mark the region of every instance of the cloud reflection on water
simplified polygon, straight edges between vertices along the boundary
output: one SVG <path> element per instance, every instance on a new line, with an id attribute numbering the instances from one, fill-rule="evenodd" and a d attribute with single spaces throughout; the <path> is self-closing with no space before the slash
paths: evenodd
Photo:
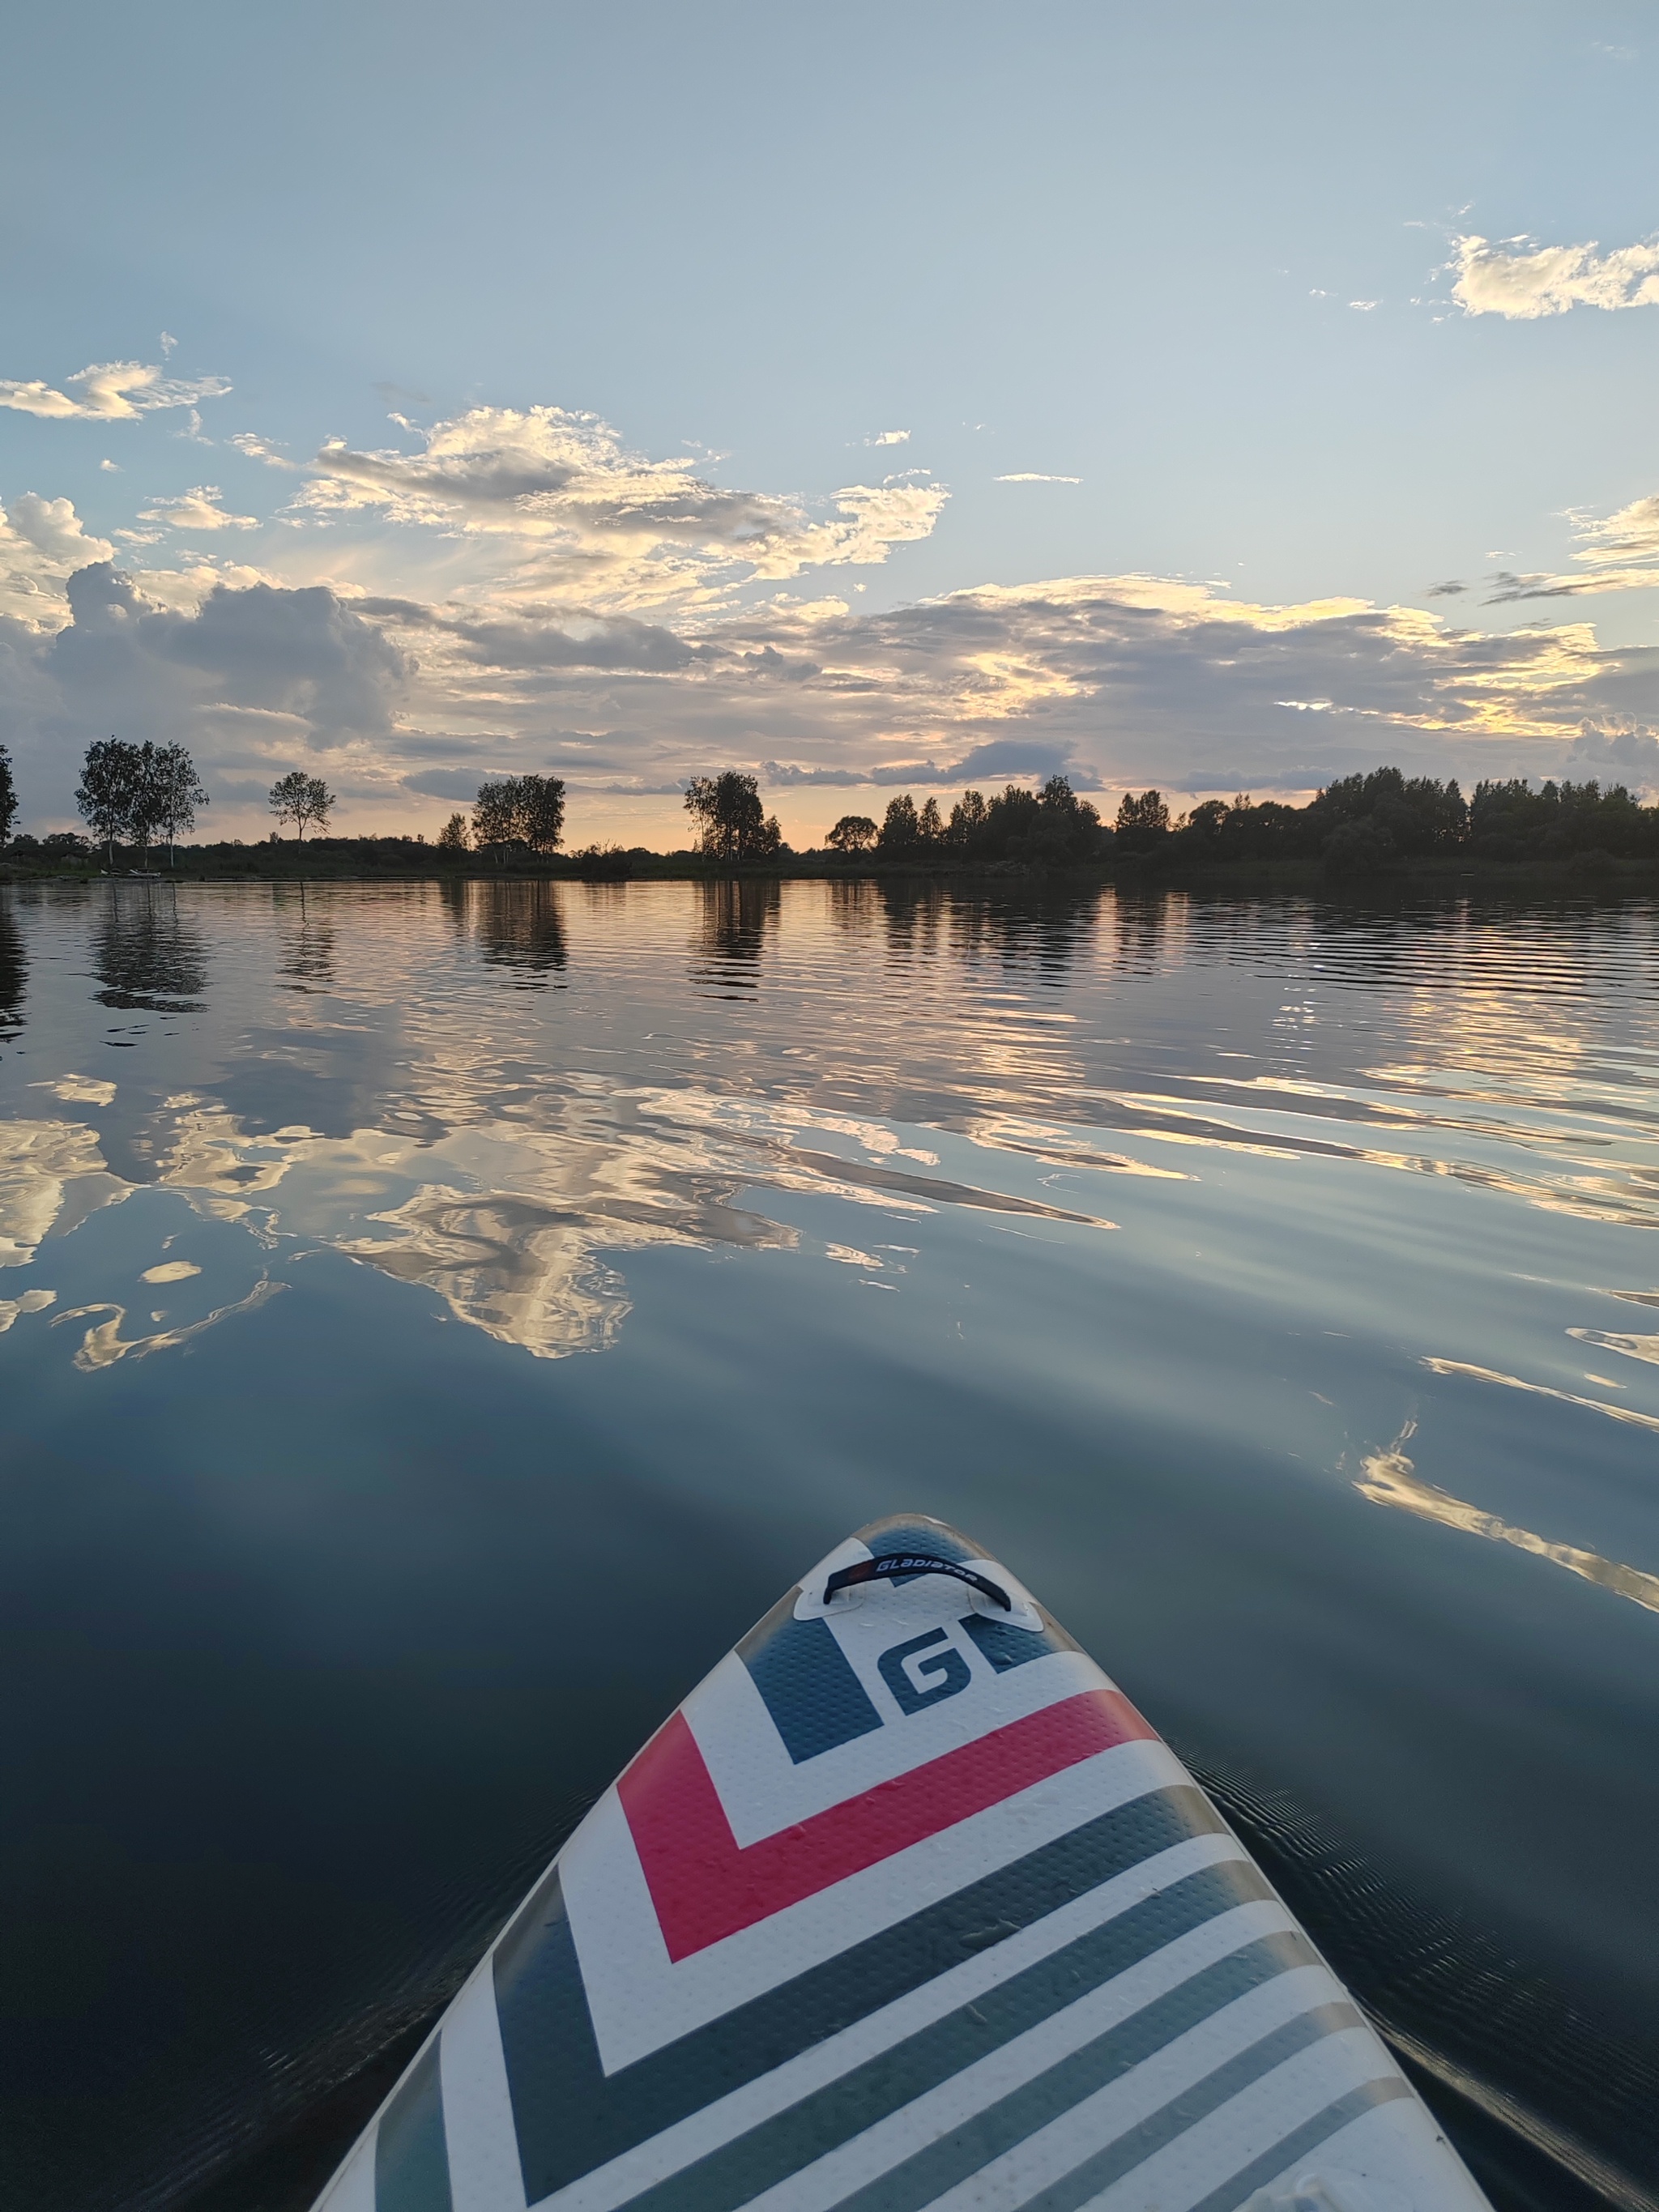
<path id="1" fill-rule="evenodd" d="M 246 891 L 234 907 L 174 885 L 106 885 L 78 901 L 102 1004 L 179 1009 L 217 962 L 226 997 L 191 1087 L 135 1103 L 106 1079 L 67 1072 L 33 1085 L 100 1120 L 0 1123 L 0 1264 L 23 1265 L 46 1237 L 145 1183 L 177 1190 L 204 1217 L 240 1223 L 266 1250 L 332 1249 L 441 1296 L 457 1316 L 541 1358 L 611 1344 L 630 1307 L 620 1262 L 647 1248 L 793 1247 L 798 1231 L 757 1208 L 760 1192 L 811 1192 L 900 1214 L 958 1204 L 1107 1228 L 1089 1176 L 1191 1184 L 1207 1151 L 1286 1168 L 1336 1160 L 1454 1180 L 1551 1211 L 1648 1225 L 1659 1218 L 1659 1176 L 1640 1148 L 1654 1116 L 1585 1027 L 1583 977 L 1545 928 L 1443 913 L 1405 929 L 1393 917 L 1084 892 L 1018 904 L 922 883 L 592 887 L 481 881 L 355 894 L 321 885 Z M 1267 1067 L 1259 1024 L 1249 1053 L 1165 1054 L 1155 1018 L 1126 1056 L 1109 1036 L 1115 996 L 1228 973 L 1301 978 L 1282 1001 Z M 1328 1065 L 1358 991 L 1368 1006 L 1389 988 L 1395 1052 L 1362 1073 Z M 938 1151 L 899 1142 L 895 1122 L 966 1137 L 986 1162 L 983 1177 L 938 1173 Z M 1636 951 L 1628 923 L 1595 923 L 1612 951 Z M 731 1004 L 730 1016 L 693 1012 L 705 998 Z M 1029 1188 L 1030 1162 L 1063 1171 Z M 1433 1060 L 1397 1048 L 1433 1037 Z M 575 982 L 559 1001 L 526 996 Z M 745 1013 L 765 994 L 764 1029 Z"/>
<path id="2" fill-rule="evenodd" d="M 1414 1432 L 1416 1424 L 1409 1422 L 1388 1450 L 1367 1455 L 1363 1462 L 1363 1478 L 1353 1484 L 1356 1490 L 1372 1503 L 1400 1510 L 1456 1530 L 1508 1545 L 1554 1563 L 1653 1612 L 1659 1612 L 1659 1577 L 1588 1550 L 1546 1539 L 1463 1501 L 1417 1477 L 1413 1462 L 1401 1449 Z"/>

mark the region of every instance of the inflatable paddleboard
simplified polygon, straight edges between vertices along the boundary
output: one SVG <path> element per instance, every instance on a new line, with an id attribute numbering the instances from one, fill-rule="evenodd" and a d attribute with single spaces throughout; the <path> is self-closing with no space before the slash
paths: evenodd
<path id="1" fill-rule="evenodd" d="M 586 1819 L 479 1965 L 319 2202 L 319 2212 L 1480 2212 L 1487 2203 L 1375 2033 L 1189 1773 L 1125 1698 L 1004 1568 L 945 1525 L 915 1516 L 874 1523 L 819 1562 L 684 1701 Z"/>

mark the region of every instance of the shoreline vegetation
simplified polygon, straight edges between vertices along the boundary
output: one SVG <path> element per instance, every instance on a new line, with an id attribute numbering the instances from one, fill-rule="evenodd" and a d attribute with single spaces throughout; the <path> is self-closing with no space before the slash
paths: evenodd
<path id="1" fill-rule="evenodd" d="M 610 845 L 562 850 L 567 793 L 561 779 L 537 775 L 490 779 L 481 786 L 471 818 L 454 812 L 439 836 L 325 834 L 335 797 L 321 781 L 295 770 L 272 787 L 270 808 L 295 835 L 188 845 L 179 841 L 208 798 L 184 749 L 125 746 L 111 738 L 90 748 L 77 804 L 98 845 L 77 831 L 7 837 L 17 801 L 0 747 L 0 881 L 133 879 L 235 882 L 541 879 L 608 883 L 740 878 L 842 881 L 906 878 L 1028 887 L 1110 883 L 1123 890 L 1180 889 L 1296 893 L 1460 890 L 1483 886 L 1589 893 L 1659 890 L 1659 805 L 1642 805 L 1624 786 L 1517 780 L 1481 782 L 1467 802 L 1457 782 L 1407 777 L 1391 766 L 1334 781 L 1301 808 L 1249 797 L 1206 801 L 1176 817 L 1158 790 L 1125 795 L 1110 825 L 1059 775 L 1036 792 L 1012 784 L 989 798 L 969 789 L 944 815 L 937 798 L 896 794 L 883 819 L 842 816 L 818 848 L 793 851 L 763 810 L 756 777 L 734 769 L 690 781 L 684 801 L 699 831 L 695 846 L 668 852 Z M 168 843 L 167 866 L 150 865 L 157 834 Z"/>

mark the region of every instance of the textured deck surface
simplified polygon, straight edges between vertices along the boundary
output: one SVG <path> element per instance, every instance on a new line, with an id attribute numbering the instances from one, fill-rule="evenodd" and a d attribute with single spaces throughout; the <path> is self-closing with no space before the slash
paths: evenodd
<path id="1" fill-rule="evenodd" d="M 586 1819 L 476 1972 L 321 2200 L 318 2212 L 1480 2212 L 1486 2202 L 1359 2012 L 1179 1761 L 1110 1682 L 1001 1568 L 942 1523 L 912 1519 L 876 1524 L 820 1562 L 685 1701 Z M 1007 1609 L 969 1583 L 933 1573 L 873 1581 L 826 1599 L 829 1576 L 858 1561 L 919 1553 L 966 1566 L 1008 1595 Z"/>

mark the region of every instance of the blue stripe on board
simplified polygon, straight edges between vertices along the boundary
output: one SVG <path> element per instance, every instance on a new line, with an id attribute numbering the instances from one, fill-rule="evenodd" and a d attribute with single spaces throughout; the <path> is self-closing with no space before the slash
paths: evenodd
<path id="1" fill-rule="evenodd" d="M 382 2115 L 377 2132 L 374 2159 L 375 2212 L 453 2212 L 439 2066 L 439 2041 L 434 2038 Z"/>
<path id="2" fill-rule="evenodd" d="M 1190 2212 L 1237 2212 L 1256 2190 L 1301 2160 L 1349 2123 L 1376 2106 L 1413 2094 L 1406 2081 L 1395 2075 L 1371 2081 L 1334 2100 L 1304 2125 L 1283 2137 L 1267 2152 L 1237 2172 L 1192 2209 Z"/>
<path id="3" fill-rule="evenodd" d="M 1300 2051 L 1327 2037 L 1363 2024 L 1357 2008 L 1346 2001 L 1329 2003 L 1304 2013 L 1255 2043 L 1157 2111 L 1025 2204 L 1021 2212 L 1077 2212 L 1112 2183 L 1140 2165 L 1231 2099 Z"/>
<path id="4" fill-rule="evenodd" d="M 1267 1899 L 1272 1893 L 1255 1869 L 1238 1863 L 1200 1869 L 1099 1926 L 871 2058 L 693 2164 L 626 2201 L 629 2212 L 731 2212 L 1028 2031 L 1194 1928 L 1238 1905 L 1248 1896 Z M 1246 1989 L 1314 1957 L 1300 1938 L 1288 1938 L 1274 1948 L 1259 1942 L 1233 1954 L 1220 1974 L 1199 1975 L 1188 2002 L 1168 2002 L 1158 2014 L 1140 2014 L 1156 2040 L 1166 2040 Z"/>
<path id="5" fill-rule="evenodd" d="M 1285 1934 L 1260 1940 L 1218 1961 L 975 2114 L 970 2119 L 838 2202 L 837 2212 L 915 2212 L 964 2180 L 1249 1990 L 1285 1972 L 1317 1961 L 1301 1936 Z M 1352 2005 L 1311 2009 L 1140 2123 L 1077 2172 L 1103 2174 L 1075 2198 L 1065 2194 L 1072 2177 L 1059 2184 L 1054 2209 L 1083 2203 L 1210 2110 L 1211 2085 L 1226 2075 L 1231 2085 L 1212 2094 L 1216 2103 L 1308 2043 L 1358 2021 Z M 1050 2212 L 1050 2191 L 1033 2202 Z"/>
<path id="6" fill-rule="evenodd" d="M 827 1625 L 821 1620 L 796 1620 L 793 1609 L 800 1592 L 796 1589 L 785 1596 L 736 1647 L 793 1762 L 797 1765 L 883 1726 L 882 1718 Z"/>
<path id="7" fill-rule="evenodd" d="M 538 1887 L 495 1948 L 493 1972 L 504 2054 L 526 2189 L 532 2203 L 697 2110 L 1135 1865 L 1194 1836 L 1225 1832 L 1218 1816 L 1195 1786 L 1152 1791 L 1079 1827 L 608 2076 L 601 2067 L 556 1869 Z M 1221 1870 L 1235 1881 L 1234 1903 L 1260 1894 L 1260 1877 L 1241 1860 Z"/>

